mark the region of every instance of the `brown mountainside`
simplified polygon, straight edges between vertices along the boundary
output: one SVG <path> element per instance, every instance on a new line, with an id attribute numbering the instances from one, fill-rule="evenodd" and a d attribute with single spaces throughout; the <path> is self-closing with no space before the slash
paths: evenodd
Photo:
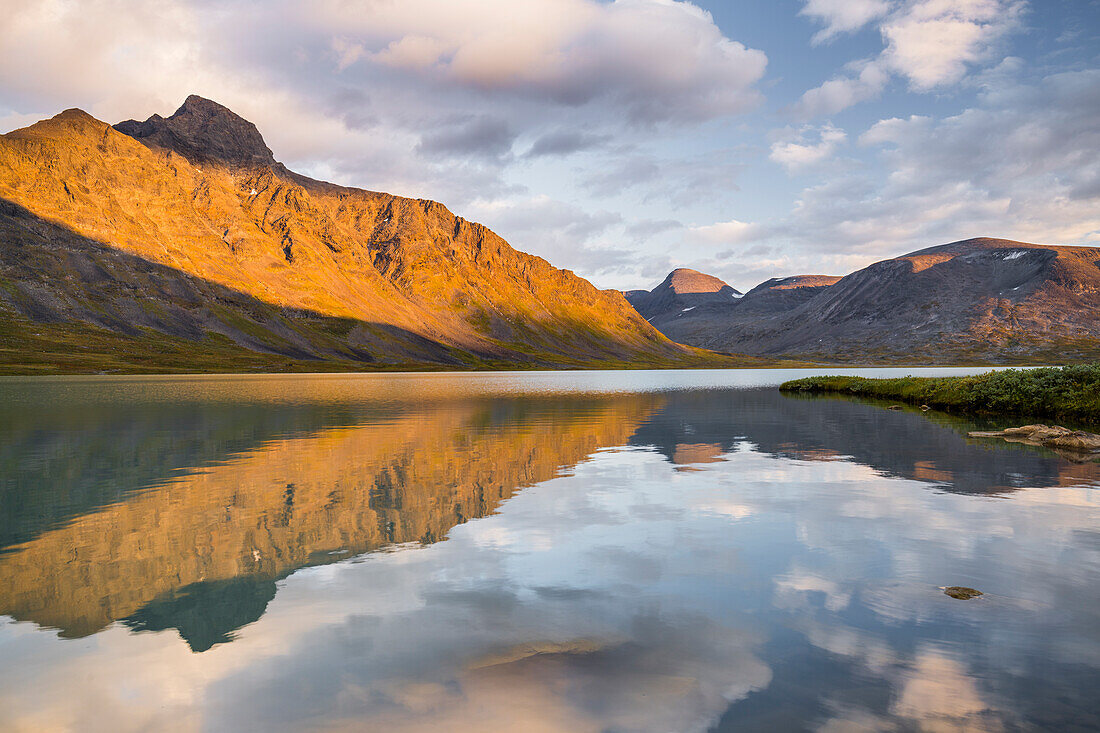
<path id="1" fill-rule="evenodd" d="M 343 366 L 496 363 L 559 365 L 622 362 L 678 363 L 699 353 L 671 342 L 648 325 L 617 292 L 598 290 L 588 282 L 537 257 L 518 252 L 485 227 L 457 217 L 439 203 L 332 185 L 294 174 L 275 161 L 255 126 L 215 103 L 193 96 L 171 117 L 120 123 L 116 129 L 76 109 L 0 137 L 0 326 L 6 362 L 59 341 L 52 358 L 59 365 L 93 363 L 81 355 L 99 351 L 111 366 L 170 366 L 194 359 L 265 368 L 281 360 L 340 362 Z M 123 354 L 131 363 L 113 364 L 110 354 Z"/>
<path id="2" fill-rule="evenodd" d="M 670 320 L 652 319 L 651 323 L 675 340 L 712 349 L 762 355 L 782 355 L 829 361 L 940 363 L 971 361 L 994 363 L 1056 363 L 1100 359 L 1100 248 L 1033 244 L 993 238 L 977 238 L 934 247 L 876 263 L 840 279 L 816 276 L 768 281 L 722 311 L 699 309 Z"/>

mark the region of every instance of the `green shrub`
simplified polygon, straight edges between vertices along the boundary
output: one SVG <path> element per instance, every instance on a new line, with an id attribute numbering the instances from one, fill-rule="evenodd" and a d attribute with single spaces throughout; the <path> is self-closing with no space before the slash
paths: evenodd
<path id="1" fill-rule="evenodd" d="M 1079 365 L 1056 368 L 1012 369 L 962 377 L 911 377 L 884 379 L 840 376 L 809 377 L 784 383 L 780 390 L 814 393 L 839 393 L 865 397 L 891 399 L 945 409 L 955 409 L 981 413 L 1016 414 L 1058 417 L 1073 417 L 1095 421 L 1100 420 L 1100 365 Z"/>

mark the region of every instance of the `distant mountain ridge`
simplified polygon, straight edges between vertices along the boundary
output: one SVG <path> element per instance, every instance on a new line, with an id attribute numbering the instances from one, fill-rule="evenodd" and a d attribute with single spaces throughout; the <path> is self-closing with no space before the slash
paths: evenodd
<path id="1" fill-rule="evenodd" d="M 647 319 L 670 312 L 674 312 L 706 305 L 727 304 L 741 297 L 741 293 L 718 278 L 688 268 L 679 268 L 671 272 L 664 281 L 651 291 L 637 290 L 623 293 L 627 300 Z"/>
<path id="2" fill-rule="evenodd" d="M 1011 363 L 1080 361 L 1100 358 L 1100 248 L 1036 244 L 991 238 L 976 238 L 933 247 L 876 263 L 844 277 L 800 276 L 768 280 L 734 303 L 677 313 L 666 311 L 649 320 L 673 340 L 710 349 L 767 356 L 794 357 L 820 361 L 923 364 L 965 362 Z"/>
<path id="3" fill-rule="evenodd" d="M 514 249 L 487 228 L 454 215 L 440 203 L 322 183 L 291 172 L 277 162 L 255 126 L 219 104 L 193 95 L 171 116 L 109 125 L 75 109 L 0 137 L 0 326 L 6 363 L 25 357 L 48 368 L 180 368 L 269 368 L 276 364 L 403 365 L 516 365 L 573 366 L 624 362 L 674 365 L 707 356 L 668 340 L 642 319 L 616 291 L 601 291 L 572 273 Z"/>
<path id="4" fill-rule="evenodd" d="M 742 294 L 718 278 L 691 270 L 679 269 L 674 271 L 653 291 L 628 291 L 624 296 L 654 326 L 674 341 L 687 344 L 710 341 L 714 333 L 722 332 L 745 319 L 753 320 L 789 310 L 807 300 L 818 288 L 836 282 L 840 278 L 821 275 L 806 275 L 771 279 Z M 677 273 L 691 273 L 689 281 L 700 285 L 706 283 L 710 290 L 699 293 L 677 293 L 674 283 L 678 280 Z"/>

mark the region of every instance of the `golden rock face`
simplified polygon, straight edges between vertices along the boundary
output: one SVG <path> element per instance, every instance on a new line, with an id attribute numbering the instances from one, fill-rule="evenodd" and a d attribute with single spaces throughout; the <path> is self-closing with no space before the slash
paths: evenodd
<path id="1" fill-rule="evenodd" d="M 326 427 L 310 433 L 272 439 L 167 480 L 54 527 L 0 553 L 0 613 L 60 630 L 64 636 L 85 636 L 121 619 L 140 629 L 180 624 L 178 617 L 207 594 L 217 596 L 202 615 L 205 622 L 225 614 L 224 627 L 189 640 L 197 651 L 223 639 L 225 633 L 258 617 L 274 593 L 274 582 L 301 567 L 333 562 L 390 545 L 412 542 L 429 544 L 444 539 L 453 526 L 489 514 L 521 488 L 550 479 L 602 447 L 625 444 L 637 426 L 659 406 L 660 396 L 637 395 L 521 404 L 468 401 L 446 402 L 362 424 Z M 66 471 L 53 473 L 63 483 Z"/>
<path id="2" fill-rule="evenodd" d="M 135 337 L 156 333 L 195 340 L 219 333 L 243 348 L 293 357 L 387 363 L 473 363 L 482 360 L 565 364 L 614 359 L 680 359 L 691 352 L 663 338 L 615 291 L 599 291 L 588 282 L 537 257 L 518 252 L 485 227 L 457 217 L 439 203 L 331 185 L 296 175 L 274 161 L 254 126 L 212 102 L 191 97 L 174 117 L 119 124 L 130 136 L 76 109 L 0 137 L 0 308 L 6 321 L 78 322 Z"/>

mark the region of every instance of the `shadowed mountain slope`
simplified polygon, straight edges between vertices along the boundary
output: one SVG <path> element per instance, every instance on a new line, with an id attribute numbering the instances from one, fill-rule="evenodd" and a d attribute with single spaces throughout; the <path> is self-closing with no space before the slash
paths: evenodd
<path id="1" fill-rule="evenodd" d="M 728 330 L 732 324 L 772 318 L 791 310 L 810 299 L 821 289 L 837 281 L 838 277 L 819 275 L 805 275 L 771 279 L 757 286 L 743 295 L 718 279 L 692 270 L 676 270 L 659 286 L 652 291 L 631 291 L 626 294 L 627 299 L 655 327 L 674 341 L 693 345 L 710 339 L 714 334 Z M 722 288 L 709 292 L 679 295 L 672 286 L 678 273 L 693 273 L 692 282 L 720 284 Z"/>
<path id="2" fill-rule="evenodd" d="M 581 278 L 514 249 L 487 228 L 455 216 L 441 204 L 322 183 L 291 172 L 277 162 L 254 126 L 218 104 L 192 95 L 174 115 L 110 126 L 76 109 L 0 137 L 0 322 L 9 364 L 15 351 L 34 363 L 35 335 L 74 344 L 51 365 L 64 367 L 85 338 L 86 352 L 113 354 L 140 343 L 131 361 L 112 366 L 156 369 L 168 365 L 158 347 L 193 354 L 200 368 L 228 366 L 266 368 L 310 362 L 348 368 L 393 365 L 595 365 L 605 363 L 678 363 L 706 356 L 671 342 L 647 324 L 616 291 L 600 291 Z"/>
<path id="3" fill-rule="evenodd" d="M 876 263 L 831 283 L 824 277 L 786 279 L 764 283 L 721 311 L 691 312 L 671 323 L 655 319 L 650 322 L 672 338 L 704 348 L 761 355 L 782 355 L 837 362 L 920 363 L 980 362 L 985 363 L 1071 362 L 1100 359 L 1100 249 L 1027 243 L 980 237 L 930 248 Z"/>

